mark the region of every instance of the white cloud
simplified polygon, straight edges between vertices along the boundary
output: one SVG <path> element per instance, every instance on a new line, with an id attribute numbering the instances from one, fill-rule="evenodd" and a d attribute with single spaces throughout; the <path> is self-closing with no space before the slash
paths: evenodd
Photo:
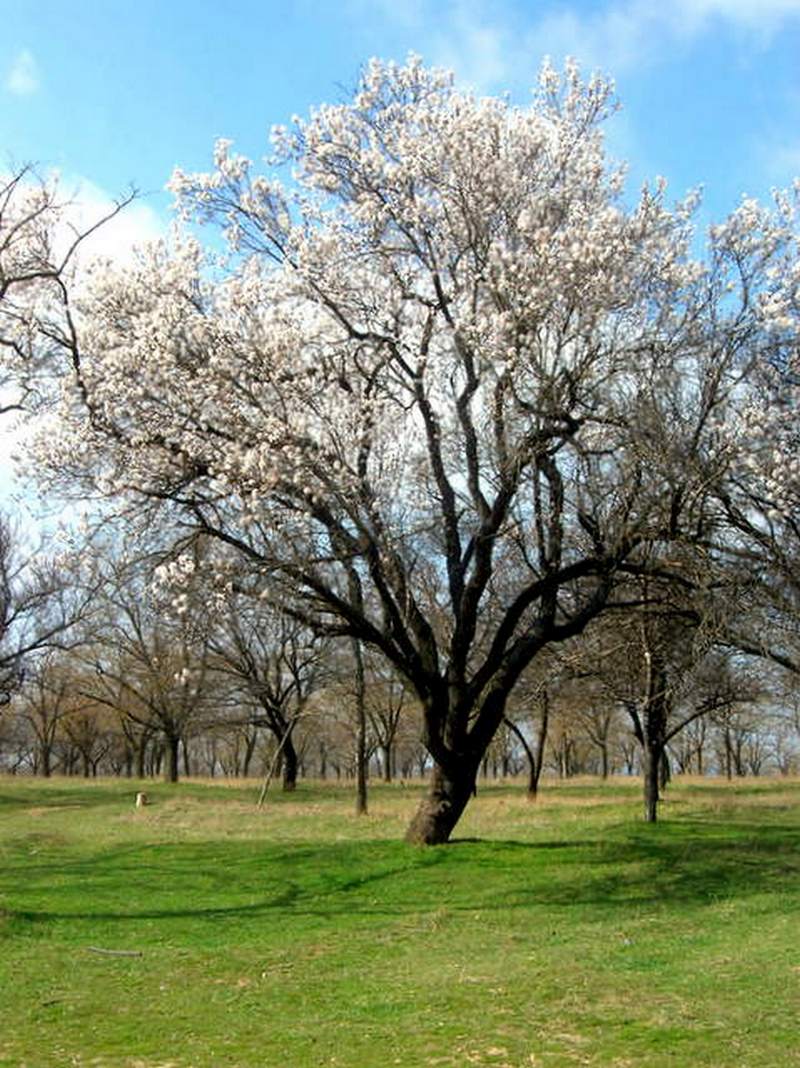
<path id="1" fill-rule="evenodd" d="M 38 65 L 32 53 L 27 49 L 22 49 L 16 55 L 9 69 L 5 83 L 6 89 L 16 95 L 29 95 L 36 92 L 40 86 L 40 77 Z"/>
<path id="2" fill-rule="evenodd" d="M 152 208 L 141 200 L 134 200 L 91 234 L 81 246 L 82 257 L 101 257 L 119 261 L 128 261 L 135 247 L 164 236 L 166 232 L 166 223 Z M 58 180 L 62 201 L 68 201 L 68 206 L 64 214 L 64 227 L 58 237 L 64 247 L 76 234 L 87 230 L 113 211 L 116 203 L 113 197 L 90 180 L 80 176 L 73 177 L 54 175 Z"/>

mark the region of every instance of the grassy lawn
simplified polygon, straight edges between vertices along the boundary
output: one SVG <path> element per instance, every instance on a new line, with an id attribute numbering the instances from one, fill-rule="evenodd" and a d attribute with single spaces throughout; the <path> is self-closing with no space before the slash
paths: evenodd
<path id="1" fill-rule="evenodd" d="M 546 785 L 539 803 L 527 804 L 520 787 L 487 787 L 469 808 L 454 844 L 429 850 L 405 845 L 400 838 L 419 797 L 416 788 L 372 787 L 370 816 L 355 818 L 350 791 L 330 785 L 301 785 L 293 799 L 271 795 L 262 811 L 255 808 L 256 786 L 212 784 L 146 785 L 152 806 L 134 810 L 135 783 L 0 779 L 0 1065 L 144 1068 L 447 1066 L 554 1068 L 565 1066 L 768 1068 L 800 1064 L 800 782 L 674 783 L 657 827 L 642 825 L 637 783 Z M 132 957 L 100 954 L 91 948 L 139 953 Z"/>

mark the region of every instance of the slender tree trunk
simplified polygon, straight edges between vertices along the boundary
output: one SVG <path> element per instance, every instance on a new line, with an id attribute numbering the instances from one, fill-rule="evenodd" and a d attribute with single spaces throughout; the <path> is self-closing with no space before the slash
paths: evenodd
<path id="1" fill-rule="evenodd" d="M 324 742 L 319 742 L 319 775 L 320 779 L 325 780 L 327 777 L 327 749 Z"/>
<path id="2" fill-rule="evenodd" d="M 387 743 L 382 747 L 383 751 L 383 772 L 384 782 L 391 783 L 392 779 L 392 748 L 391 743 Z"/>
<path id="3" fill-rule="evenodd" d="M 646 822 L 656 822 L 662 769 L 662 761 L 665 755 L 669 700 L 667 672 L 661 656 L 647 645 L 646 650 L 647 676 L 646 705 L 642 725 L 642 753 L 644 784 L 644 817 Z"/>
<path id="4" fill-rule="evenodd" d="M 652 823 L 657 822 L 657 809 L 659 798 L 659 777 L 661 757 L 661 753 L 658 746 L 652 743 L 646 743 L 643 747 L 642 759 L 644 782 L 644 811 L 645 821 Z"/>
<path id="5" fill-rule="evenodd" d="M 725 744 L 725 755 L 726 777 L 728 781 L 732 781 L 733 769 L 733 760 L 732 743 L 729 729 L 726 725 L 724 738 Z"/>
<path id="6" fill-rule="evenodd" d="M 536 741 L 536 756 L 534 765 L 531 770 L 531 776 L 529 782 L 528 796 L 532 801 L 538 794 L 539 783 L 544 765 L 545 748 L 547 743 L 550 707 L 548 690 L 544 688 L 541 694 L 541 716 Z"/>
<path id="7" fill-rule="evenodd" d="M 359 640 L 354 640 L 352 644 L 355 663 L 355 687 L 357 723 L 356 748 L 356 773 L 357 783 L 355 808 L 357 814 L 366 814 L 368 809 L 367 780 L 367 758 L 366 747 L 367 721 L 365 695 L 365 682 L 363 654 Z"/>
<path id="8" fill-rule="evenodd" d="M 421 845 L 434 845 L 446 843 L 475 790 L 477 768 L 472 767 L 460 769 L 455 775 L 449 775 L 438 765 L 434 765 L 430 791 L 421 803 L 406 833 L 406 841 Z"/>
<path id="9" fill-rule="evenodd" d="M 242 774 L 244 778 L 249 777 L 251 763 L 254 755 L 256 743 L 256 733 L 254 730 L 252 734 L 246 737 L 245 748 L 242 770 Z"/>
<path id="10" fill-rule="evenodd" d="M 525 754 L 528 764 L 528 782 L 527 799 L 535 802 L 537 795 L 539 778 L 541 770 L 541 755 L 543 751 L 543 741 L 541 727 L 539 733 L 539 759 L 534 752 L 521 729 L 512 720 L 506 719 L 506 724 L 519 741 Z M 546 730 L 546 719 L 545 721 L 545 732 Z"/>

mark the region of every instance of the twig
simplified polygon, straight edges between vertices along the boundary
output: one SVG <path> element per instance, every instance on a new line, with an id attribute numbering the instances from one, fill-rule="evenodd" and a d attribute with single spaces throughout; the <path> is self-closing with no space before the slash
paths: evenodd
<path id="1" fill-rule="evenodd" d="M 142 957 L 143 955 L 141 951 L 133 950 L 115 950 L 102 948 L 93 946 L 88 946 L 87 950 L 94 953 L 104 955 L 122 957 Z"/>

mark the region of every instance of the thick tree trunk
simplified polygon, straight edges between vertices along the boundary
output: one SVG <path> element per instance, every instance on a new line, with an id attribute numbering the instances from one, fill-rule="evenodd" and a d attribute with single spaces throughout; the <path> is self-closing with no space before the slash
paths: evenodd
<path id="1" fill-rule="evenodd" d="M 668 754 L 666 748 L 662 748 L 659 761 L 659 786 L 662 792 L 665 790 L 671 780 L 671 769 Z"/>
<path id="2" fill-rule="evenodd" d="M 414 844 L 425 845 L 434 845 L 446 843 L 475 790 L 476 769 L 470 768 L 458 772 L 456 776 L 448 776 L 440 766 L 435 765 L 433 771 L 430 791 L 421 803 L 406 832 L 406 841 Z"/>
<path id="3" fill-rule="evenodd" d="M 136 778 L 141 779 L 146 778 L 147 768 L 147 759 L 146 761 L 148 740 L 143 736 L 139 741 L 136 753 Z"/>
<path id="4" fill-rule="evenodd" d="M 166 761 L 164 771 L 164 779 L 166 782 L 175 783 L 179 781 L 179 753 L 180 737 L 170 735 L 165 738 L 166 744 Z"/>
<path id="5" fill-rule="evenodd" d="M 601 776 L 604 781 L 609 777 L 609 755 L 608 744 L 604 741 L 600 747 L 601 755 Z"/>
<path id="6" fill-rule="evenodd" d="M 298 762 L 297 754 L 293 744 L 291 734 L 284 741 L 282 751 L 282 788 L 284 792 L 291 792 L 295 790 L 297 782 Z"/>

